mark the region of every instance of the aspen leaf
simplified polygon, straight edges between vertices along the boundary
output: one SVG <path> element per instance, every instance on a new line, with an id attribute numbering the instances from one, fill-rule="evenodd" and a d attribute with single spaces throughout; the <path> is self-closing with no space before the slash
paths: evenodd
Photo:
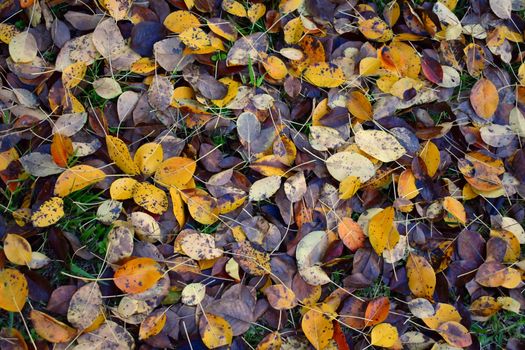
<path id="1" fill-rule="evenodd" d="M 346 247 L 348 247 L 351 251 L 355 251 L 360 248 L 364 246 L 366 238 L 362 229 L 360 225 L 348 217 L 344 217 L 339 223 L 337 231 L 340 239 L 342 240 Z"/>
<path id="2" fill-rule="evenodd" d="M 167 187 L 174 186 L 181 188 L 191 180 L 196 169 L 196 162 L 192 159 L 181 157 L 173 157 L 165 160 L 160 164 L 155 173 L 155 181 L 162 185 Z"/>
<path id="3" fill-rule="evenodd" d="M 32 214 L 31 219 L 35 227 L 47 227 L 52 225 L 59 221 L 64 215 L 64 210 L 63 208 L 64 204 L 62 198 L 58 197 L 53 197 L 44 203 Z"/>
<path id="4" fill-rule="evenodd" d="M 187 203 L 188 209 L 191 216 L 198 222 L 205 225 L 210 225 L 216 222 L 219 218 L 219 210 L 216 199 L 210 196 L 206 195 L 196 195 L 188 198 Z"/>
<path id="5" fill-rule="evenodd" d="M 163 23 L 166 28 L 172 32 L 179 34 L 188 28 L 193 28 L 193 27 L 197 28 L 200 26 L 200 22 L 196 16 L 189 11 L 180 10 L 171 13 L 165 18 Z"/>
<path id="6" fill-rule="evenodd" d="M 77 333 L 76 329 L 69 326 L 44 313 L 37 310 L 31 310 L 30 314 L 30 318 L 34 328 L 38 335 L 48 341 L 52 343 L 62 343 L 71 341 L 75 337 Z"/>
<path id="7" fill-rule="evenodd" d="M 311 309 L 304 314 L 301 323 L 301 327 L 306 337 L 316 350 L 320 350 L 325 348 L 328 344 L 333 335 L 334 331 L 332 320 L 326 315 L 318 309 Z"/>
<path id="8" fill-rule="evenodd" d="M 81 82 L 84 77 L 87 70 L 87 66 L 84 62 L 80 61 L 72 64 L 66 67 L 62 72 L 62 81 L 65 88 L 70 89 L 76 86 Z"/>
<path id="9" fill-rule="evenodd" d="M 368 235 L 372 246 L 378 254 L 382 254 L 385 249 L 392 249 L 399 240 L 399 234 L 394 223 L 394 219 L 395 211 L 393 207 L 388 207 L 373 216 L 368 225 Z"/>
<path id="10" fill-rule="evenodd" d="M 137 183 L 133 189 L 133 198 L 136 204 L 142 207 L 152 213 L 157 214 L 162 214 L 167 210 L 168 206 L 168 201 L 167 197 L 166 192 L 147 182 L 143 182 L 141 183 Z"/>
<path id="11" fill-rule="evenodd" d="M 4 244 L 3 246 L 5 255 L 10 262 L 17 265 L 28 265 L 32 259 L 32 249 L 28 241 L 23 237 L 19 235 L 15 234 L 7 234 L 4 240 Z"/>
<path id="12" fill-rule="evenodd" d="M 405 149 L 393 135 L 381 130 L 359 130 L 355 136 L 355 141 L 361 150 L 375 158 L 383 162 L 388 162 L 395 161 L 406 153 Z"/>
<path id="13" fill-rule="evenodd" d="M 350 175 L 340 182 L 339 187 L 339 198 L 343 200 L 349 199 L 349 198 L 353 197 L 355 193 L 360 189 L 361 183 L 360 179 L 356 176 Z"/>
<path id="14" fill-rule="evenodd" d="M 219 316 L 212 314 L 208 313 L 204 313 L 200 319 L 199 324 L 199 332 L 202 338 L 203 343 L 209 348 L 212 349 L 224 346 L 230 345 L 232 341 L 233 337 L 233 333 L 231 325 L 223 318 Z"/>
<path id="15" fill-rule="evenodd" d="M 163 158 L 163 150 L 162 145 L 155 143 L 146 143 L 139 147 L 136 152 L 134 156 L 134 161 L 141 173 L 147 176 L 153 175 L 162 162 Z"/>
<path id="16" fill-rule="evenodd" d="M 439 168 L 441 160 L 440 152 L 436 145 L 433 142 L 429 141 L 425 143 L 420 152 L 419 155 L 425 164 L 429 176 L 433 177 L 436 173 Z"/>
<path id="17" fill-rule="evenodd" d="M 468 331 L 463 325 L 458 322 L 452 321 L 442 323 L 437 329 L 437 332 L 441 335 L 446 342 L 451 345 L 460 348 L 464 348 L 469 346 L 472 344 L 472 340 L 471 336 Z"/>
<path id="18" fill-rule="evenodd" d="M 147 339 L 160 333 L 164 327 L 166 323 L 167 318 L 166 313 L 162 312 L 162 313 L 151 314 L 141 323 L 139 331 L 139 339 Z"/>
<path id="19" fill-rule="evenodd" d="M 255 181 L 250 188 L 249 197 L 251 201 L 259 201 L 270 198 L 274 194 L 275 194 L 280 187 L 281 183 L 281 176 L 270 176 L 259 180 Z"/>
<path id="20" fill-rule="evenodd" d="M 448 196 L 444 198 L 443 203 L 443 208 L 452 215 L 456 219 L 462 224 L 466 224 L 466 213 L 464 208 L 462 204 L 456 199 L 452 197 Z"/>
<path id="21" fill-rule="evenodd" d="M 132 159 L 126 144 L 120 138 L 110 135 L 106 135 L 106 142 L 109 156 L 114 163 L 123 171 L 127 174 L 131 175 L 135 175 L 139 173 L 139 170 L 133 159 Z"/>
<path id="22" fill-rule="evenodd" d="M 6 269 L 0 270 L 0 308 L 12 312 L 21 312 L 26 302 L 28 295 L 28 284 L 24 275 L 17 270 L 8 268 Z"/>
<path id="23" fill-rule="evenodd" d="M 291 289 L 282 284 L 277 284 L 265 288 L 264 292 L 270 304 L 274 309 L 279 310 L 286 310 L 291 309 L 297 305 L 297 302 L 295 294 Z"/>
<path id="24" fill-rule="evenodd" d="M 36 40 L 34 36 L 28 31 L 24 31 L 17 34 L 12 37 L 9 43 L 9 53 L 12 60 L 17 63 L 27 63 L 33 61 L 37 57 L 38 49 Z"/>
<path id="25" fill-rule="evenodd" d="M 187 304 L 185 305 L 193 306 L 197 305 L 204 299 L 206 290 L 206 286 L 201 283 L 191 283 L 184 287 L 181 294 L 182 300 L 181 298 L 182 303 Z"/>
<path id="26" fill-rule="evenodd" d="M 121 290 L 126 293 L 140 293 L 145 291 L 154 286 L 162 276 L 160 265 L 154 260 L 150 258 L 135 258 L 128 261 L 122 265 L 115 271 L 114 280 L 115 285 Z"/>
<path id="27" fill-rule="evenodd" d="M 110 195 L 113 200 L 126 200 L 132 198 L 136 187 L 138 185 L 138 181 L 130 177 L 122 177 L 124 178 L 119 178 L 112 182 L 110 188 Z"/>
<path id="28" fill-rule="evenodd" d="M 385 347 L 392 347 L 398 340 L 398 333 L 397 328 L 388 323 L 382 323 L 375 326 L 374 327 L 371 332 L 371 345 Z"/>
<path id="29" fill-rule="evenodd" d="M 375 169 L 373 163 L 366 157 L 354 152 L 339 152 L 329 157 L 326 161 L 326 166 L 328 171 L 336 180 L 341 181 L 345 180 L 348 176 L 355 176 L 359 178 L 362 184 L 375 175 Z"/>
<path id="30" fill-rule="evenodd" d="M 105 99 L 111 99 L 116 97 L 122 94 L 122 90 L 118 82 L 114 78 L 104 77 L 106 78 L 101 78 L 94 81 L 92 85 L 96 93 L 101 97 Z"/>
<path id="31" fill-rule="evenodd" d="M 417 297 L 432 299 L 436 285 L 436 276 L 434 270 L 428 261 L 422 256 L 413 254 L 409 254 L 406 265 L 408 280 L 408 285 L 412 293 Z"/>
<path id="32" fill-rule="evenodd" d="M 92 282 L 86 284 L 78 289 L 72 296 L 67 311 L 67 321 L 79 330 L 85 330 L 96 323 L 102 313 L 102 295 L 99 287 L 96 282 Z"/>
<path id="33" fill-rule="evenodd" d="M 330 88 L 337 87 L 345 82 L 346 79 L 343 70 L 339 67 L 335 65 L 328 63 L 322 62 L 318 62 L 311 65 L 305 70 L 304 75 L 305 79 L 312 84 L 318 87 L 326 88 Z"/>
<path id="34" fill-rule="evenodd" d="M 105 173 L 98 169 L 88 165 L 76 165 L 63 172 L 58 178 L 55 184 L 54 194 L 60 197 L 64 197 L 72 193 L 103 180 L 105 177 Z"/>
<path id="35" fill-rule="evenodd" d="M 482 118 L 487 119 L 491 118 L 494 114 L 498 106 L 499 102 L 499 97 L 498 92 L 494 84 L 489 79 L 483 78 L 476 82 L 471 91 L 470 96 L 470 100 L 472 107 L 478 116 Z"/>

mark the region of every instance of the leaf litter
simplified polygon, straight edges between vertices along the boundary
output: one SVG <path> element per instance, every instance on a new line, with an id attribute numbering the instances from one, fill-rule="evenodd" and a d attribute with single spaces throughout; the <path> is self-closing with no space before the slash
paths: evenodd
<path id="1" fill-rule="evenodd" d="M 524 282 L 525 117 L 524 6 L 521 1 L 382 1 L 284 0 L 269 2 L 166 0 L 94 0 L 81 2 L 30 0 L 4 0 L 0 6 L 0 107 L 3 113 L 0 125 L 0 309 L 0 348 L 145 349 L 165 348 L 300 349 L 366 349 L 371 346 L 393 349 L 524 348 L 523 336 Z M 478 330 L 488 321 L 509 316 L 504 336 L 495 344 Z"/>

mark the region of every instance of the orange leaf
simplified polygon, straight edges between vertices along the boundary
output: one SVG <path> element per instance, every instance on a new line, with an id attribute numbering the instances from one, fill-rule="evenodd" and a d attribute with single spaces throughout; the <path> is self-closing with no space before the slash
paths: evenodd
<path id="1" fill-rule="evenodd" d="M 154 259 L 141 257 L 142 258 L 135 258 L 126 262 L 115 271 L 114 280 L 115 285 L 121 290 L 127 293 L 140 293 L 147 290 L 156 284 L 156 282 L 163 276 L 159 265 Z"/>

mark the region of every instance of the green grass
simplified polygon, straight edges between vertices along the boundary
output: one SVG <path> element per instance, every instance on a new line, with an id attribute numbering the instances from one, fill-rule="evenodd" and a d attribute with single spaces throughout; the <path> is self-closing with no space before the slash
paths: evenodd
<path id="1" fill-rule="evenodd" d="M 262 327 L 260 327 L 256 325 L 251 325 L 247 332 L 243 335 L 244 340 L 249 344 L 254 347 L 258 345 L 268 332 Z"/>
<path id="2" fill-rule="evenodd" d="M 499 311 L 496 315 L 492 316 L 487 322 L 476 322 L 472 325 L 471 332 L 477 337 L 480 342 L 481 349 L 505 349 L 507 342 L 511 338 L 525 339 L 525 315 L 521 315 L 507 311 Z"/>

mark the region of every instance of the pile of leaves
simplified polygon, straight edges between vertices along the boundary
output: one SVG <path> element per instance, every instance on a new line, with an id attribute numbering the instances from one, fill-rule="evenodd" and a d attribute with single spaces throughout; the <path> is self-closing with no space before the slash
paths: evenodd
<path id="1" fill-rule="evenodd" d="M 208 0 L 3 0 L 0 4 L 0 177 L 3 183 L 0 189 L 0 349 L 215 349 L 366 349 L 370 347 L 441 350 L 493 348 L 524 349 L 524 309 L 525 127 L 524 2 L 507 0 L 371 1 L 347 0 L 214 1 Z"/>

